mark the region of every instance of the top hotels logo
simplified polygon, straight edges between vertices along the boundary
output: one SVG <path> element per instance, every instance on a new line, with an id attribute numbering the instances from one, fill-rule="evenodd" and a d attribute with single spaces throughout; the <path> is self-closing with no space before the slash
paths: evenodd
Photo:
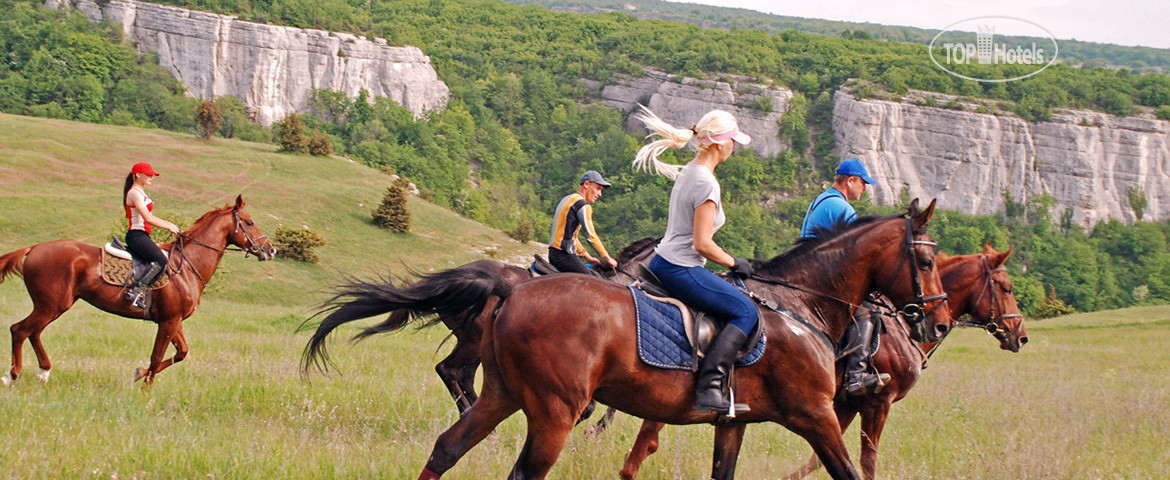
<path id="1" fill-rule="evenodd" d="M 1055 38 L 1047 29 L 1029 21 L 1011 17 L 976 17 L 951 24 L 938 33 L 929 45 L 929 54 L 935 65 L 953 75 L 966 79 L 981 82 L 1004 82 L 1023 79 L 1035 75 L 1055 62 L 1059 49 Z M 1039 44 L 1035 41 L 1020 43 L 1006 43 L 997 38 L 996 29 L 1026 32 L 1012 37 L 1041 37 Z M 965 67 L 969 65 L 977 65 L 982 67 Z"/>

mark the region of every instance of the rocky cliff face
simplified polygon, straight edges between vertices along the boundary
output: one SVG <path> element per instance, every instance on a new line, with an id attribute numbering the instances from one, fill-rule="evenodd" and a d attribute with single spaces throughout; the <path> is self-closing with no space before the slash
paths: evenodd
<path id="1" fill-rule="evenodd" d="M 736 116 L 742 130 L 753 137 L 749 147 L 762 156 L 775 155 L 788 146 L 779 137 L 779 121 L 792 97 L 791 91 L 733 79 L 729 81 L 711 81 L 677 76 L 649 69 L 645 76 L 618 76 L 606 85 L 586 80 L 586 86 L 593 92 L 592 96 L 603 102 L 609 107 L 623 112 L 632 113 L 639 103 L 645 105 L 662 119 L 678 127 L 689 127 L 712 109 L 726 110 Z M 645 133 L 645 128 L 638 122 L 628 118 L 626 128 L 631 133 Z"/>
<path id="2" fill-rule="evenodd" d="M 418 47 L 389 47 L 383 39 L 368 40 L 351 34 L 277 26 L 241 21 L 233 17 L 130 0 L 110 0 L 99 5 L 90 0 L 46 0 L 46 6 L 53 8 L 77 7 L 95 21 L 103 19 L 122 24 L 128 39 L 138 44 L 140 50 L 156 53 L 160 62 L 188 87 L 188 95 L 207 98 L 230 95 L 239 97 L 261 123 L 267 125 L 293 112 L 305 111 L 312 88 L 344 91 L 353 98 L 363 87 L 372 96 L 388 97 L 416 114 L 443 107 L 449 96 L 448 87 L 438 78 L 427 57 Z"/>
<path id="3" fill-rule="evenodd" d="M 1003 210 L 1002 191 L 1007 190 L 1017 202 L 1046 192 L 1055 198 L 1054 216 L 1071 207 L 1074 221 L 1087 226 L 1110 217 L 1128 222 L 1136 219 L 1127 196 L 1131 188 L 1143 189 L 1148 203 L 1142 220 L 1158 221 L 1170 218 L 1170 122 L 1144 118 L 1120 117 L 1089 111 L 1057 111 L 1050 122 L 1033 123 L 1016 118 L 877 100 L 858 100 L 841 90 L 835 94 L 833 124 L 839 157 L 861 159 L 880 183 L 870 192 L 879 204 L 896 204 L 903 186 L 908 186 L 911 197 L 938 198 L 941 207 L 977 214 L 992 214 Z"/>

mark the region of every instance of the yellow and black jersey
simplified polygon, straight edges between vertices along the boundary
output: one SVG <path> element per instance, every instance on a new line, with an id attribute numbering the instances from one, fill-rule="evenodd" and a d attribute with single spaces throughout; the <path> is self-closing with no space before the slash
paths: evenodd
<path id="1" fill-rule="evenodd" d="M 576 236 L 583 226 L 589 242 L 600 256 L 604 258 L 609 256 L 597 234 L 592 221 L 592 206 L 580 193 L 573 193 L 563 198 L 558 205 L 556 210 L 549 242 L 550 247 L 556 248 L 571 254 L 585 254 L 584 248 L 578 240 Z"/>

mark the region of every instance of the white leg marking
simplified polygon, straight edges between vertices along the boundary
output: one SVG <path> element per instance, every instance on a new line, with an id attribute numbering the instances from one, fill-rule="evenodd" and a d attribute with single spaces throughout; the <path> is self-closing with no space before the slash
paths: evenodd
<path id="1" fill-rule="evenodd" d="M 40 383 L 45 384 L 49 379 L 50 374 L 50 370 L 41 370 L 36 376 L 36 378 Z"/>

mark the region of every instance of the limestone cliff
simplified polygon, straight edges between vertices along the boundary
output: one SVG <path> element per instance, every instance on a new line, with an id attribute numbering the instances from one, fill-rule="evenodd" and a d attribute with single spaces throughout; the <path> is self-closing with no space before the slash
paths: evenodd
<path id="1" fill-rule="evenodd" d="M 623 112 L 632 113 L 638 103 L 644 104 L 665 121 L 679 127 L 689 127 L 712 109 L 723 109 L 735 115 L 742 130 L 752 136 L 753 140 L 749 147 L 762 156 L 773 156 L 788 146 L 779 137 L 779 121 L 792 97 L 791 91 L 748 82 L 741 78 L 729 76 L 729 81 L 715 81 L 681 77 L 648 69 L 645 76 L 618 76 L 606 85 L 586 80 L 586 85 L 592 92 L 592 96 L 602 101 L 609 107 Z M 645 133 L 645 128 L 638 122 L 627 119 L 627 131 Z"/>
<path id="2" fill-rule="evenodd" d="M 1143 189 L 1148 203 L 1142 220 L 1158 221 L 1170 218 L 1170 122 L 1145 118 L 1119 117 L 1097 112 L 1065 110 L 1056 112 L 1050 122 L 1032 123 L 1019 118 L 877 100 L 858 100 L 842 90 L 835 94 L 833 125 L 839 157 L 862 159 L 879 183 L 870 192 L 879 204 L 896 204 L 903 186 L 908 186 L 911 197 L 938 198 L 941 207 L 977 214 L 992 214 L 1003 210 L 1002 191 L 1007 190 L 1017 202 L 1045 192 L 1055 197 L 1054 215 L 1072 207 L 1074 221 L 1087 226 L 1110 217 L 1128 222 L 1136 220 L 1126 193 L 1132 188 Z"/>
<path id="3" fill-rule="evenodd" d="M 90 0 L 46 0 L 46 6 L 53 8 L 77 7 L 94 21 L 103 19 L 122 24 L 127 38 L 137 44 L 140 50 L 157 54 L 160 62 L 188 87 L 188 95 L 207 98 L 229 95 L 238 96 L 261 123 L 267 125 L 293 112 L 305 111 L 312 88 L 342 91 L 353 97 L 364 87 L 371 96 L 388 97 L 416 114 L 444 107 L 449 96 L 448 87 L 439 79 L 427 56 L 417 47 L 389 47 L 383 39 L 368 40 L 364 37 L 345 33 L 277 26 L 241 21 L 233 17 L 131 0 L 110 0 L 99 5 Z"/>

